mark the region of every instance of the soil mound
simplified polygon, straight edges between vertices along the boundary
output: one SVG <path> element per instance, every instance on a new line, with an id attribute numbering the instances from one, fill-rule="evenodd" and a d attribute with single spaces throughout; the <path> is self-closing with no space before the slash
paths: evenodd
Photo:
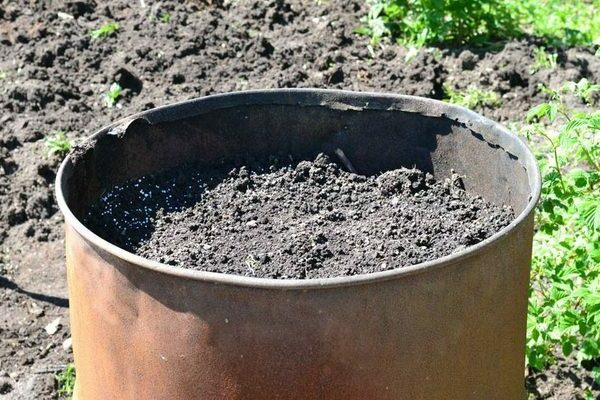
<path id="1" fill-rule="evenodd" d="M 168 264 L 186 268 L 264 278 L 301 279 L 344 276 L 382 271 L 437 259 L 482 241 L 509 224 L 514 217 L 512 209 L 495 205 L 464 191 L 461 177 L 456 175 L 450 180 L 438 183 L 430 174 L 414 169 L 403 168 L 386 172 L 378 176 L 364 176 L 349 172 L 321 153 L 314 161 L 283 162 L 273 159 L 269 164 L 207 170 L 189 166 L 138 179 L 116 187 L 103 195 L 86 216 L 86 224 L 100 236 L 136 254 Z"/>

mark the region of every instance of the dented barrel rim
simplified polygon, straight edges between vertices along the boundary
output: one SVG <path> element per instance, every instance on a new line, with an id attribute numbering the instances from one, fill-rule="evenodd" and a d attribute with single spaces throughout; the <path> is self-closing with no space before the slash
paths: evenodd
<path id="1" fill-rule="evenodd" d="M 165 264 L 136 255 L 115 245 L 95 234 L 78 219 L 67 205 L 63 190 L 66 169 L 74 168 L 70 154 L 63 160 L 57 174 L 55 188 L 57 202 L 67 224 L 92 245 L 123 260 L 140 267 L 181 278 L 231 285 L 269 289 L 313 289 L 355 285 L 395 279 L 430 270 L 455 265 L 465 259 L 483 252 L 485 248 L 509 235 L 531 215 L 539 199 L 541 190 L 541 176 L 533 154 L 522 140 L 501 125 L 463 107 L 432 99 L 406 95 L 323 89 L 266 89 L 233 92 L 208 96 L 171 104 L 145 111 L 120 120 L 97 131 L 85 140 L 89 141 L 106 134 L 112 129 L 128 121 L 138 118 L 148 119 L 152 123 L 171 121 L 195 115 L 194 107 L 205 102 L 215 101 L 218 106 L 208 109 L 220 109 L 222 104 L 229 103 L 229 107 L 254 104 L 250 102 L 235 102 L 249 95 L 255 99 L 263 97 L 268 100 L 260 104 L 283 105 L 308 105 L 338 107 L 349 109 L 383 109 L 369 103 L 373 99 L 397 100 L 400 105 L 420 104 L 419 110 L 397 108 L 392 110 L 420 113 L 427 116 L 428 106 L 437 111 L 433 116 L 447 118 L 464 123 L 471 129 L 480 134 L 472 125 L 485 130 L 494 131 L 496 136 L 511 144 L 512 151 L 518 153 L 519 159 L 528 176 L 530 191 L 529 201 L 526 206 L 514 219 L 511 223 L 482 242 L 438 259 L 385 271 L 340 277 L 309 279 L 275 279 L 248 277 L 214 272 L 192 270 Z M 296 103 L 295 96 L 303 96 L 323 100 L 316 103 Z"/>

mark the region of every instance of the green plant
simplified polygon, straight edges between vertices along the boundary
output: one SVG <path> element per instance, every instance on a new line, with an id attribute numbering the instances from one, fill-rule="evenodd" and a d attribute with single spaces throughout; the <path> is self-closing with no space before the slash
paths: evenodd
<path id="1" fill-rule="evenodd" d="M 360 27 L 355 30 L 356 33 L 370 36 L 372 45 L 377 44 L 381 37 L 388 36 L 402 44 L 422 45 L 446 43 L 461 44 L 471 42 L 481 44 L 487 43 L 493 40 L 516 36 L 519 34 L 518 23 L 513 5 L 505 0 L 481 0 L 477 1 L 459 0 L 369 0 L 370 8 Z"/>
<path id="2" fill-rule="evenodd" d="M 170 13 L 166 12 L 164 12 L 160 14 L 159 19 L 162 23 L 169 23 L 171 19 L 171 17 Z"/>
<path id="3" fill-rule="evenodd" d="M 536 152 L 543 178 L 542 199 L 538 207 L 532 269 L 532 281 L 529 300 L 527 359 L 528 366 L 539 371 L 554 361 L 553 351 L 558 347 L 566 357 L 574 353 L 579 361 L 600 357 L 600 143 L 598 135 L 600 128 L 600 112 L 591 107 L 576 111 L 568 107 L 565 96 L 574 95 L 587 99 L 591 99 L 591 92 L 599 89 L 598 85 L 593 85 L 586 81 L 566 84 L 558 90 L 543 88 L 550 100 L 529 110 L 525 132 Z M 600 370 L 596 366 L 595 373 L 600 382 Z"/>
<path id="4" fill-rule="evenodd" d="M 104 98 L 105 102 L 108 107 L 112 107 L 115 105 L 122 94 L 123 88 L 117 83 L 113 83 L 110 87 L 109 91 L 105 94 Z"/>
<path id="5" fill-rule="evenodd" d="M 50 136 L 45 139 L 46 145 L 48 149 L 48 154 L 57 154 L 62 157 L 63 157 L 70 151 L 72 144 L 66 136 L 64 131 L 57 131 L 54 135 Z"/>
<path id="6" fill-rule="evenodd" d="M 530 69 L 530 73 L 534 74 L 539 71 L 544 69 L 553 70 L 557 67 L 557 59 L 558 55 L 555 53 L 547 53 L 544 47 L 537 47 L 533 49 L 534 63 Z"/>
<path id="7" fill-rule="evenodd" d="M 576 0 L 526 0 L 522 1 L 510 0 L 504 0 L 512 2 L 520 9 L 523 29 L 533 35 L 544 38 L 552 45 L 583 45 L 600 44 L 600 15 L 598 11 L 600 7 L 600 0 L 590 0 L 586 1 Z"/>
<path id="8" fill-rule="evenodd" d="M 576 83 L 574 82 L 570 82 L 564 85 L 562 89 L 564 91 L 572 92 L 576 95 L 583 101 L 588 104 L 592 103 L 592 96 L 594 92 L 600 92 L 600 84 L 594 84 L 585 78 L 583 78 Z"/>
<path id="9" fill-rule="evenodd" d="M 70 399 L 73 394 L 76 376 L 75 366 L 72 363 L 67 365 L 65 369 L 57 375 L 55 377 L 58 387 L 58 395 Z"/>
<path id="10" fill-rule="evenodd" d="M 600 0 L 482 0 L 478 1 L 460 0 L 367 0 L 369 11 L 354 32 L 371 37 L 370 47 L 377 45 L 383 36 L 387 36 L 401 44 L 416 46 L 446 44 L 460 44 L 489 45 L 495 41 L 518 37 L 525 33 L 543 38 L 550 44 L 557 46 L 565 44 L 570 46 L 600 44 L 600 15 L 597 11 L 600 7 Z"/>
<path id="11" fill-rule="evenodd" d="M 484 107 L 495 107 L 501 104 L 501 100 L 498 94 L 494 92 L 477 88 L 473 86 L 468 87 L 464 92 L 459 91 L 454 89 L 449 83 L 444 83 L 444 89 L 445 101 L 469 108 Z"/>
<path id="12" fill-rule="evenodd" d="M 118 23 L 114 22 L 114 21 L 103 25 L 98 29 L 94 30 L 90 33 L 91 37 L 95 39 L 108 37 L 109 36 L 117 32 L 119 28 L 119 27 Z"/>

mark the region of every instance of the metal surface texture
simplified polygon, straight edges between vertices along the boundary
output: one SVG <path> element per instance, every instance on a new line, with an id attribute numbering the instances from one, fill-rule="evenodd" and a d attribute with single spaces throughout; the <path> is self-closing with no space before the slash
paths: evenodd
<path id="1" fill-rule="evenodd" d="M 540 194 L 540 180 L 534 157 L 520 140 L 499 125 L 461 107 L 418 97 L 324 90 L 294 89 L 243 92 L 212 96 L 147 111 L 101 129 L 63 161 L 57 177 L 57 199 L 66 221 L 66 246 L 72 338 L 77 375 L 75 399 L 493 399 L 524 399 L 523 375 L 528 282 L 533 230 L 533 210 Z M 332 143 L 343 150 L 359 173 L 372 174 L 401 166 L 415 166 L 433 173 L 438 180 L 449 177 L 453 170 L 468 177 L 466 190 L 514 208 L 517 218 L 507 227 L 484 242 L 438 260 L 374 274 L 311 280 L 270 280 L 188 270 L 165 265 L 133 255 L 96 236 L 80 222 L 85 209 L 108 187 L 138 176 L 193 160 L 210 165 L 236 157 L 260 157 L 283 152 L 311 157 Z"/>

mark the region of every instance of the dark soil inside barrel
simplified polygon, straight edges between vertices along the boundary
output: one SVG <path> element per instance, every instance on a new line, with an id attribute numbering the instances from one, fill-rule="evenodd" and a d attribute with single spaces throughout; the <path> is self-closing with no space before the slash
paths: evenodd
<path id="1" fill-rule="evenodd" d="M 86 216 L 86 224 L 102 237 L 144 257 L 179 267 L 255 277 L 283 279 L 325 278 L 369 273 L 417 264 L 446 256 L 483 241 L 510 223 L 514 217 L 511 207 L 495 205 L 465 191 L 463 177 L 456 175 L 442 182 L 435 181 L 433 176 L 419 170 L 402 168 L 374 176 L 363 176 L 348 171 L 326 155 L 319 154 L 314 161 L 291 162 L 290 157 L 284 161 L 272 159 L 270 163 L 210 169 L 189 166 L 138 179 L 114 188 L 103 195 Z"/>

